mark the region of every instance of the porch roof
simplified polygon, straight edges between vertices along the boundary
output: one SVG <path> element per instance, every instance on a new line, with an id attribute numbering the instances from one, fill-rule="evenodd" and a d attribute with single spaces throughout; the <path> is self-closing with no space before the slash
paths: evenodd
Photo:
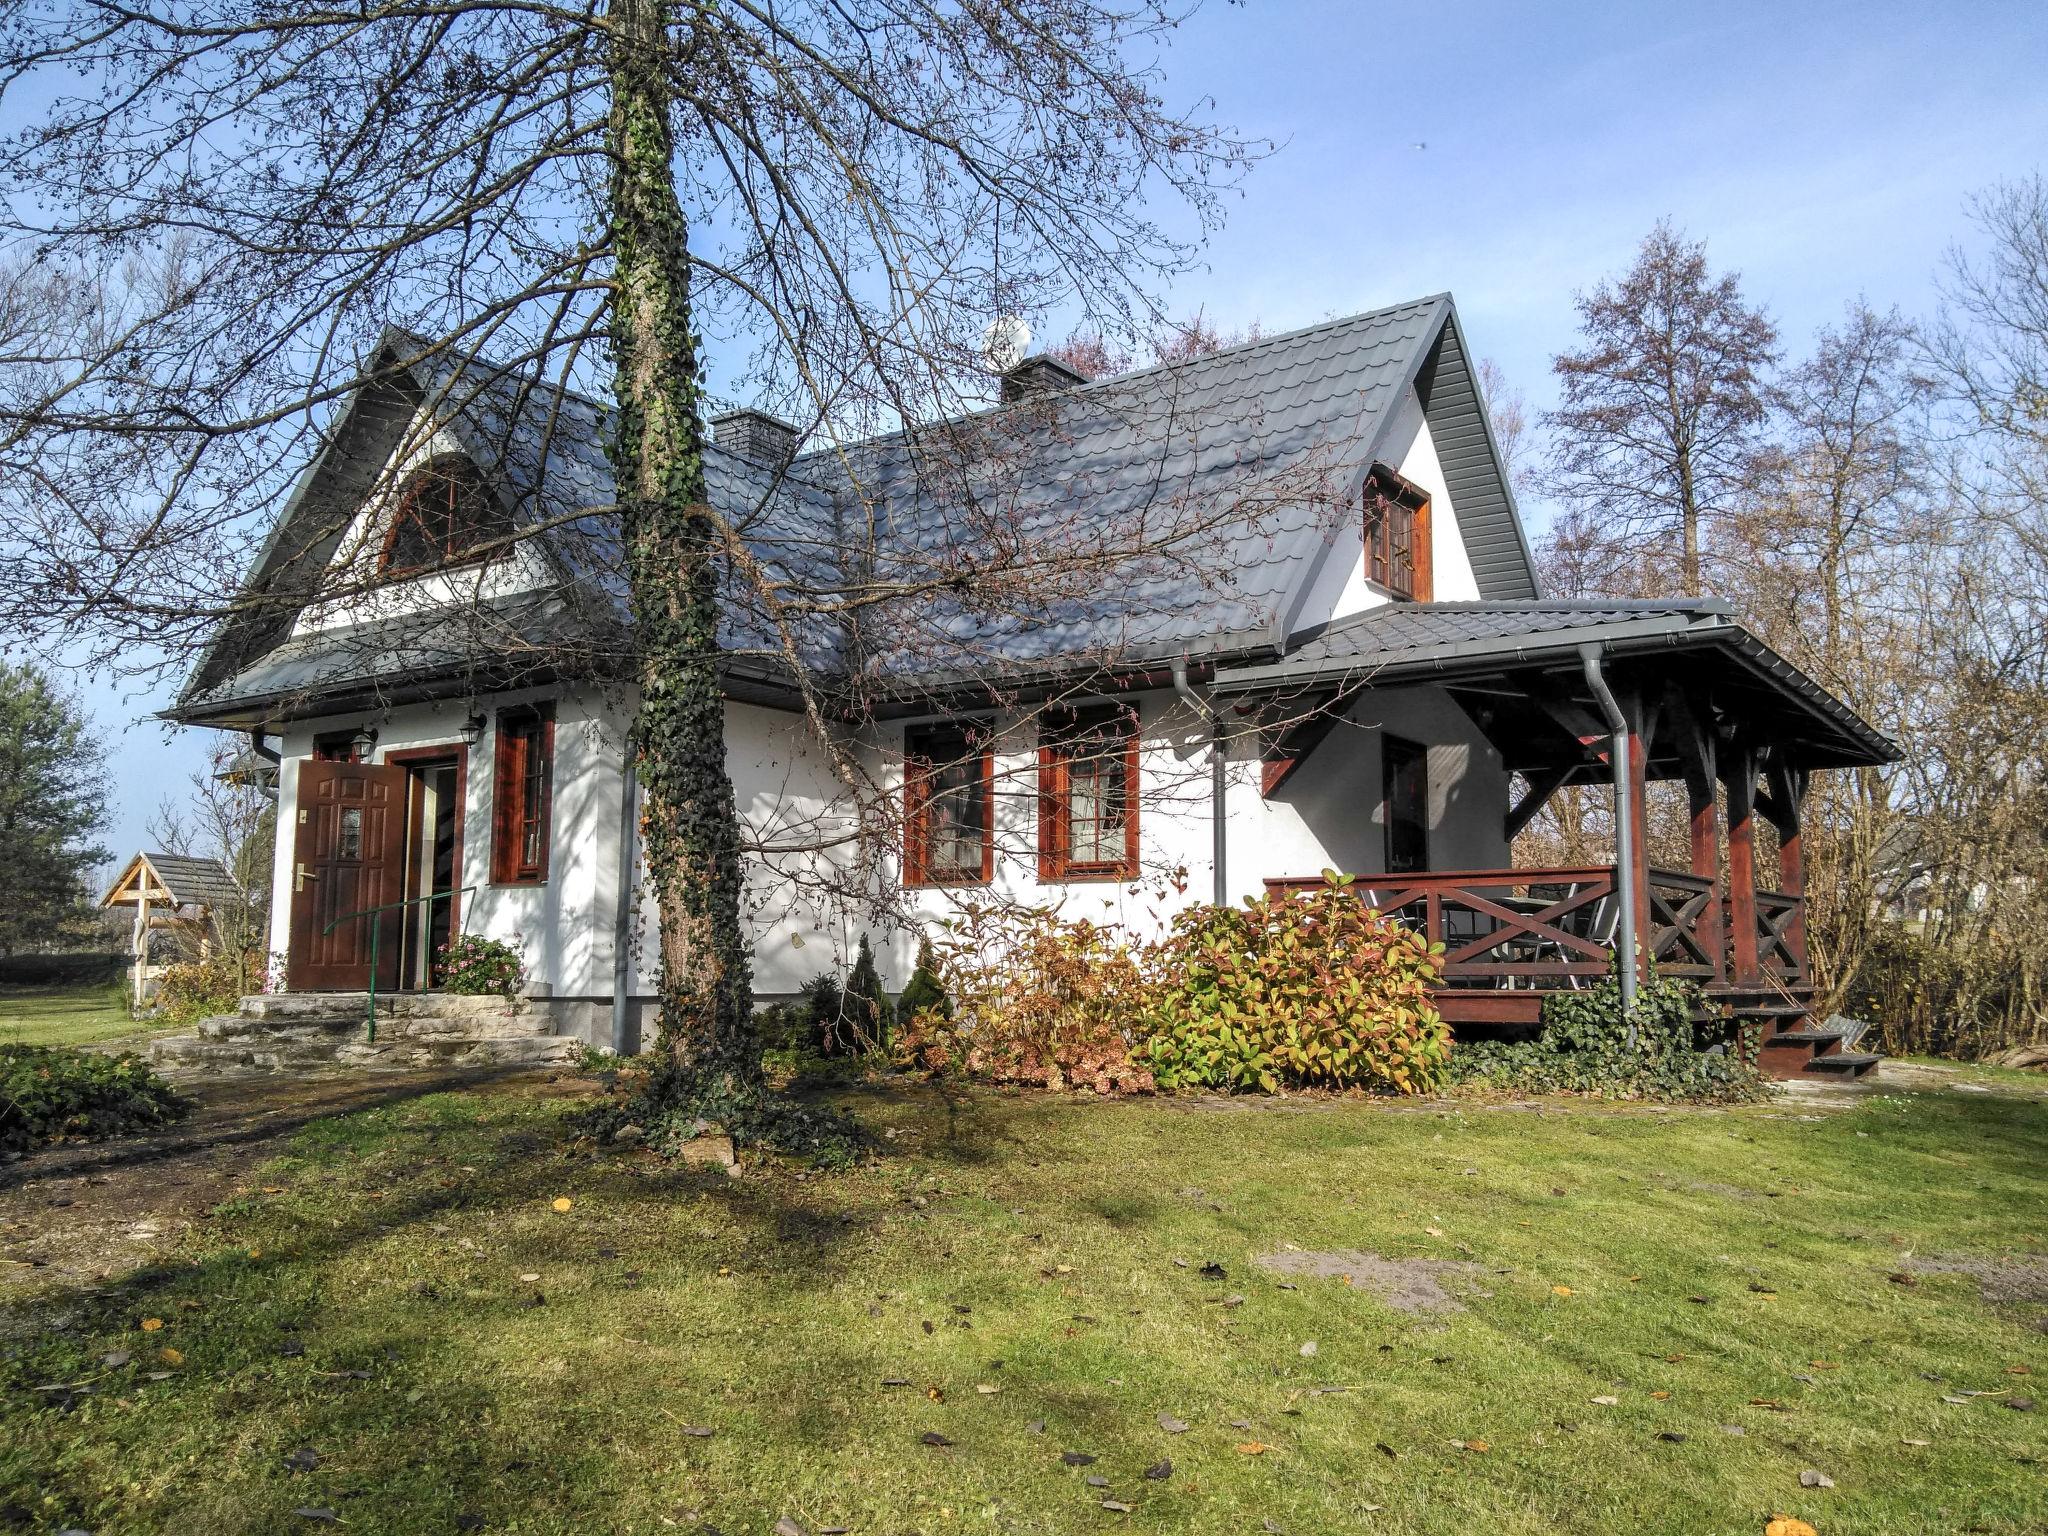
<path id="1" fill-rule="evenodd" d="M 1582 684 L 1580 648 L 1598 644 L 1617 679 L 1648 695 L 1682 691 L 1730 732 L 1771 742 L 1801 768 L 1871 766 L 1897 760 L 1896 746 L 1840 700 L 1743 628 L 1726 602 L 1710 599 L 1634 600 L 1602 599 L 1390 604 L 1332 621 L 1276 662 L 1221 673 L 1211 687 L 1216 695 L 1240 700 L 1351 695 L 1368 688 L 1434 683 L 1452 689 L 1516 769 L 1559 765 L 1583 756 L 1585 738 L 1606 734 Z M 1652 777 L 1674 774 L 1678 765 L 1652 761 Z"/>

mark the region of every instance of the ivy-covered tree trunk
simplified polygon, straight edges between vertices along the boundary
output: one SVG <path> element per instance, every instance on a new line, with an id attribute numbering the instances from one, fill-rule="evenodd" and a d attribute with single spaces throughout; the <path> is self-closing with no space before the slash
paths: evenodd
<path id="1" fill-rule="evenodd" d="M 640 701 L 633 742 L 645 797 L 643 847 L 660 908 L 662 1099 L 711 1105 L 750 1097 L 760 1084 L 760 1055 L 753 1028 L 749 965 L 740 925 L 741 864 L 734 794 L 725 763 L 724 708 L 718 673 L 716 534 L 706 503 L 698 359 L 692 325 L 688 233 L 674 178 L 667 76 L 669 0 L 611 0 L 610 139 L 613 161 L 611 208 L 616 266 L 612 324 L 617 415 L 613 452 L 628 567 Z"/>

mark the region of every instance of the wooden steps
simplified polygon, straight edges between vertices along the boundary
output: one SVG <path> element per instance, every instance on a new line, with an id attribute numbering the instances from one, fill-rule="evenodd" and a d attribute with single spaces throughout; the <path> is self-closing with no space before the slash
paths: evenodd
<path id="1" fill-rule="evenodd" d="M 1719 1016 L 1759 1027 L 1758 1065 L 1764 1076 L 1777 1080 L 1834 1080 L 1859 1078 L 1873 1068 L 1880 1059 L 1877 1055 L 1851 1050 L 1849 1032 L 1813 1022 L 1813 988 L 1801 984 L 1766 988 L 1721 987 L 1708 989 L 1708 1003 Z"/>

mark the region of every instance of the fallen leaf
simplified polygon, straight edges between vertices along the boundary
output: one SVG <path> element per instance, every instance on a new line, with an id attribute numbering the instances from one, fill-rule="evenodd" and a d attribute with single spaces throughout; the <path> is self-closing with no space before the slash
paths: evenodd
<path id="1" fill-rule="evenodd" d="M 1221 1264 L 1214 1261 L 1208 1261 L 1203 1264 L 1197 1272 L 1205 1279 L 1220 1280 L 1226 1277 L 1227 1272 Z"/>
<path id="2" fill-rule="evenodd" d="M 1904 1287 L 1913 1287 L 1919 1284 L 1918 1278 L 1910 1273 L 1898 1272 L 1887 1276 L 1891 1283 Z"/>
<path id="3" fill-rule="evenodd" d="M 1616 1406 L 1619 1402 L 1619 1397 L 1611 1395 L 1599 1395 L 1589 1399 L 1590 1403 L 1606 1406 Z"/>
<path id="4" fill-rule="evenodd" d="M 1658 1437 L 1660 1441 L 1676 1444 L 1686 1443 L 1687 1436 L 1681 1432 L 1666 1431 L 1660 1433 Z"/>
<path id="5" fill-rule="evenodd" d="M 1155 1481 L 1163 1481 L 1171 1478 L 1174 1468 L 1171 1459 L 1163 1459 L 1145 1469 L 1142 1475 L 1145 1479 Z"/>
<path id="6" fill-rule="evenodd" d="M 1100 1507 L 1107 1511 L 1123 1513 L 1131 1513 L 1132 1506 L 1115 1499 L 1104 1499 L 1101 1503 Z"/>
<path id="7" fill-rule="evenodd" d="M 1765 1528 L 1765 1536 L 1819 1536 L 1814 1527 L 1803 1520 L 1784 1516 L 1774 1516 Z"/>
<path id="8" fill-rule="evenodd" d="M 1428 1226 L 1424 1228 L 1426 1234 L 1433 1237 L 1440 1238 L 1445 1235 L 1443 1230 L 1434 1226 Z"/>
<path id="9" fill-rule="evenodd" d="M 1953 1405 L 1967 1405 L 1971 1399 L 1964 1396 L 1944 1394 L 1941 1399 L 1945 1403 Z"/>
<path id="10" fill-rule="evenodd" d="M 174 1367 L 180 1366 L 185 1362 L 182 1352 L 172 1347 L 166 1347 L 159 1353 L 164 1364 Z"/>
<path id="11" fill-rule="evenodd" d="M 160 1331 L 163 1326 L 162 1319 L 155 1317 L 143 1318 L 140 1326 L 142 1331 L 149 1332 Z"/>
<path id="12" fill-rule="evenodd" d="M 2016 1396 L 2005 1400 L 2004 1406 L 2015 1411 L 2027 1412 L 2033 1410 L 2035 1406 L 2034 1400 L 2026 1397 Z"/>
<path id="13" fill-rule="evenodd" d="M 1300 1347 L 1299 1354 L 1303 1357 L 1315 1357 L 1318 1352 L 1318 1346 L 1315 1340 L 1309 1340 Z"/>
<path id="14" fill-rule="evenodd" d="M 1483 1439 L 1475 1439 L 1464 1443 L 1461 1447 L 1469 1452 L 1484 1454 L 1490 1451 L 1490 1444 Z"/>
<path id="15" fill-rule="evenodd" d="M 289 1453 L 283 1457 L 283 1463 L 291 1473 L 307 1473 L 316 1469 L 320 1461 L 318 1453 L 310 1447 L 302 1447 Z"/>
<path id="16" fill-rule="evenodd" d="M 317 1522 L 339 1524 L 339 1516 L 334 1509 L 326 1507 L 301 1506 L 291 1511 L 297 1517 Z"/>
<path id="17" fill-rule="evenodd" d="M 1552 1286 L 1552 1293 L 1557 1296 L 1562 1297 L 1569 1297 L 1574 1294 L 1573 1288 L 1565 1285 L 1560 1284 Z"/>
<path id="18" fill-rule="evenodd" d="M 121 1350 L 116 1350 L 100 1356 L 100 1363 L 105 1367 L 111 1369 L 117 1369 L 130 1363 L 132 1356 L 129 1351 Z"/>
<path id="19" fill-rule="evenodd" d="M 553 1199 L 552 1208 L 559 1213 L 566 1213 L 572 1209 L 573 1202 L 570 1197 L 563 1196 Z"/>
<path id="20" fill-rule="evenodd" d="M 1046 1422 L 1042 1419 L 1027 1422 L 1026 1429 L 1028 1433 L 1037 1434 L 1044 1434 L 1046 1430 Z"/>
<path id="21" fill-rule="evenodd" d="M 956 1444 L 953 1440 L 936 1431 L 927 1431 L 921 1436 L 921 1441 L 924 1445 L 932 1447 L 948 1447 Z"/>
<path id="22" fill-rule="evenodd" d="M 976 1385 L 975 1391 L 981 1395 L 995 1395 L 1001 1391 L 999 1386 L 988 1383 L 981 1383 Z"/>
<path id="23" fill-rule="evenodd" d="M 1802 1471 L 1799 1475 L 1799 1480 L 1802 1487 L 1811 1488 L 1831 1488 L 1835 1486 L 1833 1480 L 1817 1470 L 1809 1468 Z"/>
<path id="24" fill-rule="evenodd" d="M 1085 1485 L 1104 1490 L 1110 1486 L 1109 1479 L 1101 1475 L 1091 1474 L 1084 1478 Z"/>
<path id="25" fill-rule="evenodd" d="M 1064 1464 L 1073 1467 L 1093 1465 L 1099 1458 L 1095 1454 L 1070 1451 L 1061 1452 L 1061 1459 Z"/>
<path id="26" fill-rule="evenodd" d="M 1838 1364 L 1823 1360 L 1816 1359 L 1809 1362 L 1811 1367 L 1818 1370 L 1836 1370 L 1840 1368 Z"/>
<path id="27" fill-rule="evenodd" d="M 1235 1446 L 1235 1450 L 1242 1455 L 1255 1456 L 1264 1454 L 1270 1447 L 1262 1442 L 1251 1441 L 1239 1443 Z"/>
<path id="28" fill-rule="evenodd" d="M 2006 1374 L 2018 1376 L 2026 1376 L 2031 1374 L 2031 1367 L 2025 1364 L 2017 1364 L 2006 1368 Z"/>
<path id="29" fill-rule="evenodd" d="M 778 1519 L 773 1529 L 775 1536 L 806 1536 L 802 1526 L 786 1515 Z"/>
<path id="30" fill-rule="evenodd" d="M 1931 1441 L 1907 1437 L 1901 1437 L 1901 1445 L 1926 1448 L 1931 1445 Z"/>
<path id="31" fill-rule="evenodd" d="M 1181 1434 L 1188 1431 L 1189 1426 L 1186 1422 L 1162 1411 L 1157 1417 L 1157 1422 L 1160 1428 L 1171 1434 Z"/>
<path id="32" fill-rule="evenodd" d="M 530 1283 L 537 1282 L 541 1277 L 538 1272 L 527 1272 L 521 1274 L 518 1278 L 523 1283 Z"/>
<path id="33" fill-rule="evenodd" d="M 1649 1395 L 1653 1400 L 1662 1401 L 1668 1401 L 1671 1396 L 1670 1391 L 1654 1391 Z"/>

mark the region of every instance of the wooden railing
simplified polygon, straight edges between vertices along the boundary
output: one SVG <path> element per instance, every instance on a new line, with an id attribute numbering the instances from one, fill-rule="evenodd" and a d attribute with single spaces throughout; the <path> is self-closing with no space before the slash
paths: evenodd
<path id="1" fill-rule="evenodd" d="M 1402 875 L 1359 876 L 1350 888 L 1355 895 L 1444 945 L 1445 965 L 1439 992 L 1527 994 L 1588 988 L 1609 971 L 1618 937 L 1620 912 L 1613 866 L 1579 866 L 1479 871 L 1439 871 Z M 1709 985 L 1731 981 L 1726 905 L 1717 881 L 1687 872 L 1653 868 L 1649 873 L 1649 924 L 1641 939 L 1660 973 Z M 1756 900 L 1759 967 L 1768 976 L 1782 980 L 1803 980 L 1796 934 L 1804 904 L 1798 896 L 1759 891 Z M 1524 1012 L 1505 998 L 1483 1009 L 1475 996 L 1463 1011 L 1473 1017 L 1506 1017 Z M 1267 880 L 1268 891 L 1313 890 L 1324 885 L 1320 876 Z"/>

